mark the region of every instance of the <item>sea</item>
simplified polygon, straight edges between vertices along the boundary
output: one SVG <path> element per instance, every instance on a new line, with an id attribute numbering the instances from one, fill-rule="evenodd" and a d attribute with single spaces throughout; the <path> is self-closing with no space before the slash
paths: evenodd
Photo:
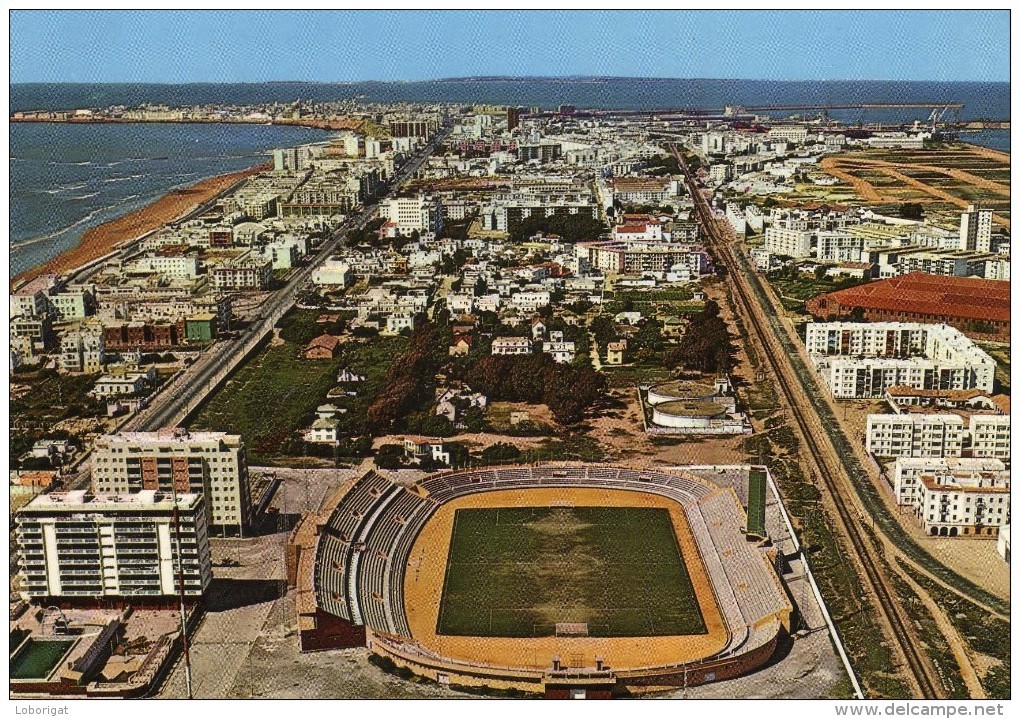
<path id="1" fill-rule="evenodd" d="M 10 130 L 10 277 L 37 266 L 77 243 L 86 230 L 147 205 L 176 188 L 192 185 L 207 177 L 237 171 L 268 161 L 274 148 L 320 141 L 329 136 L 321 130 L 283 126 L 237 125 L 179 125 L 161 124 L 81 125 L 37 123 L 11 123 Z"/>
<path id="2" fill-rule="evenodd" d="M 958 119 L 1009 119 L 1010 113 L 1009 83 L 853 81 L 773 81 L 637 78 L 488 78 L 483 77 L 410 82 L 207 84 L 162 85 L 158 84 L 15 84 L 10 87 L 10 112 L 148 104 L 170 105 L 291 103 L 297 100 L 324 102 L 356 99 L 371 102 L 512 104 L 546 110 L 562 105 L 596 109 L 719 109 L 727 105 L 826 105 L 872 103 L 964 103 Z M 75 245 L 86 230 L 148 204 L 169 191 L 210 176 L 240 170 L 265 161 L 273 148 L 325 140 L 329 133 L 309 128 L 244 125 L 83 125 L 12 123 L 10 129 L 10 275 L 18 274 Z M 870 109 L 831 111 L 832 118 L 849 123 L 926 121 L 928 110 Z M 1009 152 L 1009 130 L 962 134 L 965 141 Z"/>

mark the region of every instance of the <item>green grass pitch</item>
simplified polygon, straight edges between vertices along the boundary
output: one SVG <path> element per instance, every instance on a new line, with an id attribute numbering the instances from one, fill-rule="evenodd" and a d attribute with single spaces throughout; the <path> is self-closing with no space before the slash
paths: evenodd
<path id="1" fill-rule="evenodd" d="M 678 543 L 668 510 L 657 508 L 567 507 L 526 507 L 456 510 L 437 628 L 439 635 L 501 637 L 538 637 L 554 635 L 556 623 L 587 623 L 588 636 L 611 637 L 706 634 L 706 627 Z"/>

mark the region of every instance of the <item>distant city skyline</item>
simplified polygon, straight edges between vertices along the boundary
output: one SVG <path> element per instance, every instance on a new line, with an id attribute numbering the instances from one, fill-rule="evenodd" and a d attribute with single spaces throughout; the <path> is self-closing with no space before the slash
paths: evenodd
<path id="1" fill-rule="evenodd" d="M 826 80 L 1009 81 L 1009 11 L 499 11 L 16 11 L 10 13 L 10 82 L 155 83 L 309 81 L 316 82 L 415 81 L 478 76 L 554 77 L 589 76 L 785 80 Z"/>

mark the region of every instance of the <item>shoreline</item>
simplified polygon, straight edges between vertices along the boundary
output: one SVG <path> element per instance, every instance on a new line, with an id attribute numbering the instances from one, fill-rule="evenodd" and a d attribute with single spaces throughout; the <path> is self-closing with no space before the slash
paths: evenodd
<path id="1" fill-rule="evenodd" d="M 997 159 L 1008 164 L 1010 163 L 1011 153 L 1008 151 L 1001 150 L 961 140 L 960 143 L 966 145 L 974 150 L 978 154 L 989 156 L 993 159 Z"/>
<path id="2" fill-rule="evenodd" d="M 89 229 L 85 231 L 76 245 L 67 249 L 43 263 L 16 275 L 10 281 L 12 288 L 37 277 L 48 274 L 67 274 L 109 254 L 123 244 L 161 227 L 185 215 L 201 205 L 220 196 L 240 181 L 269 167 L 264 163 L 241 171 L 208 177 L 190 186 L 170 191 L 146 206 Z"/>
<path id="3" fill-rule="evenodd" d="M 122 124 L 172 124 L 231 125 L 301 127 L 329 131 L 340 131 L 344 130 L 363 131 L 365 124 L 364 120 L 339 116 L 331 118 L 316 118 L 285 120 L 281 119 L 269 120 L 255 120 L 173 119 L 126 119 L 113 117 L 83 118 L 20 117 L 12 116 L 8 119 L 12 123 L 89 125 Z"/>

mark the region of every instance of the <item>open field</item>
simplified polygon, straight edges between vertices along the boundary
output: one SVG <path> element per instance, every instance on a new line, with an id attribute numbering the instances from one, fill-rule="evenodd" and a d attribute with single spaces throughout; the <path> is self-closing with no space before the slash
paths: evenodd
<path id="1" fill-rule="evenodd" d="M 705 634 L 705 626 L 667 510 L 646 508 L 537 506 L 509 508 L 461 509 L 456 512 L 437 631 L 445 635 L 518 637 L 555 636 L 558 623 L 584 623 L 588 636 L 645 636 Z"/>
<path id="2" fill-rule="evenodd" d="M 863 150 L 825 157 L 819 165 L 822 170 L 850 185 L 861 200 L 871 204 L 897 204 L 909 202 L 919 202 L 926 205 L 926 211 L 953 213 L 974 204 L 994 209 L 994 223 L 1008 229 L 1010 225 L 1009 187 L 1010 167 L 1009 157 L 1000 153 L 987 153 L 968 145 L 952 145 L 947 148 L 916 150 Z"/>
<path id="3" fill-rule="evenodd" d="M 1008 394 L 1010 393 L 1011 379 L 1011 359 L 1009 345 L 997 344 L 980 344 L 981 348 L 991 356 L 996 362 L 996 380 L 1000 383 L 999 391 Z"/>
<path id="4" fill-rule="evenodd" d="M 241 434 L 249 448 L 249 455 L 253 462 L 270 463 L 286 454 L 285 442 L 295 437 L 297 431 L 310 425 L 316 407 L 330 401 L 348 411 L 341 416 L 363 426 L 364 413 L 370 398 L 375 396 L 385 383 L 385 371 L 406 342 L 403 337 L 378 338 L 369 343 L 349 343 L 342 346 L 336 358 L 325 360 L 304 359 L 299 355 L 303 343 L 324 330 L 313 321 L 319 314 L 314 311 L 297 310 L 280 321 L 280 343 L 271 342 L 244 362 L 237 371 L 205 404 L 191 423 L 195 427 Z M 327 400 L 327 393 L 335 386 L 338 372 L 345 367 L 368 377 L 357 389 L 357 396 Z"/>

